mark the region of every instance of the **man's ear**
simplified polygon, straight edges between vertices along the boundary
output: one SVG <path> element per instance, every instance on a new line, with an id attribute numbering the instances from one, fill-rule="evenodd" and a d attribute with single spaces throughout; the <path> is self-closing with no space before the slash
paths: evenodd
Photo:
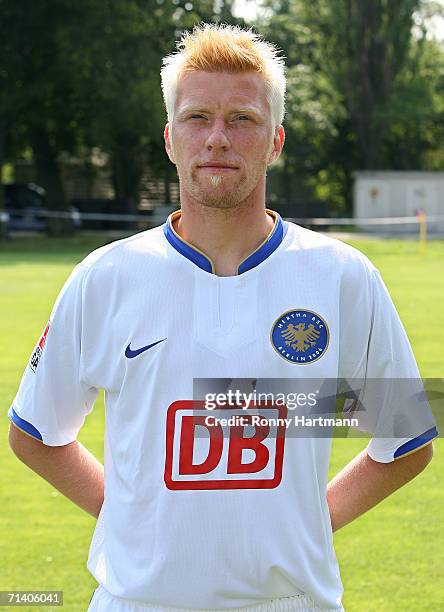
<path id="1" fill-rule="evenodd" d="M 280 125 L 275 127 L 274 135 L 273 146 L 268 159 L 268 165 L 270 165 L 276 161 L 279 157 L 282 151 L 284 145 L 285 139 L 285 132 L 283 127 L 284 126 Z"/>
<path id="2" fill-rule="evenodd" d="M 170 123 L 167 123 L 164 130 L 164 134 L 165 148 L 168 156 L 171 162 L 175 164 L 174 154 L 173 154 L 171 138 L 170 127 Z"/>

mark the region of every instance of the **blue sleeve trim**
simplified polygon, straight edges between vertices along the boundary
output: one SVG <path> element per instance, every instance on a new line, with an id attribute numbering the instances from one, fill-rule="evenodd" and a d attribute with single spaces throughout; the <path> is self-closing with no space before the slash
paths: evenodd
<path id="1" fill-rule="evenodd" d="M 42 436 L 38 430 L 30 423 L 18 416 L 14 409 L 11 407 L 8 413 L 8 415 L 12 422 L 20 429 L 31 436 L 43 442 Z"/>
<path id="2" fill-rule="evenodd" d="M 394 458 L 396 458 L 410 452 L 432 440 L 434 438 L 438 436 L 438 432 L 436 426 L 435 426 L 414 439 L 410 440 L 402 445 L 396 450 L 394 454 Z"/>

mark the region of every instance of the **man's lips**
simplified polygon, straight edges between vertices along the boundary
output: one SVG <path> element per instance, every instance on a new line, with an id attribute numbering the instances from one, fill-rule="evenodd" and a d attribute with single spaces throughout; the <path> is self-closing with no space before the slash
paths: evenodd
<path id="1" fill-rule="evenodd" d="M 228 171 L 237 170 L 239 166 L 235 166 L 235 165 L 222 162 L 209 162 L 207 163 L 198 165 L 198 169 L 216 171 Z"/>

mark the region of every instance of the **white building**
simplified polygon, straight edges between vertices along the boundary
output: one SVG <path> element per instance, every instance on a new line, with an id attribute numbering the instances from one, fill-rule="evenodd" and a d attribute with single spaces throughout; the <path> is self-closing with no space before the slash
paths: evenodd
<path id="1" fill-rule="evenodd" d="M 359 171 L 355 173 L 354 194 L 354 218 L 406 217 L 414 217 L 419 210 L 423 210 L 428 218 L 427 229 L 432 232 L 444 231 L 444 172 L 410 171 Z M 412 232 L 417 232 L 417 225 L 412 224 L 368 225 L 359 225 L 367 231 Z M 433 217 L 441 217 L 440 221 Z"/>

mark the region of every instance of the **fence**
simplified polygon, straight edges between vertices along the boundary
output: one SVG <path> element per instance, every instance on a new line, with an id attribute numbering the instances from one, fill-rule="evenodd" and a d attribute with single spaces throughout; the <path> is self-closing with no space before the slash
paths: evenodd
<path id="1" fill-rule="evenodd" d="M 39 231 L 45 231 L 45 219 L 63 219 L 71 221 L 73 229 L 79 231 L 88 227 L 91 222 L 100 222 L 99 228 L 105 230 L 148 229 L 162 224 L 173 207 L 161 207 L 158 211 L 154 210 L 152 214 L 113 214 L 80 212 L 74 209 L 69 211 L 27 210 L 9 210 L 0 212 L 0 224 L 4 233 L 13 233 L 22 229 L 26 231 L 32 230 Z M 331 218 L 325 217 L 307 218 L 285 218 L 287 220 L 311 229 L 331 231 L 332 229 L 339 230 L 345 228 L 358 234 L 364 232 L 377 233 L 387 235 L 414 235 L 418 233 L 423 241 L 429 233 L 444 237 L 444 215 L 436 215 L 426 216 L 422 214 L 417 216 L 401 217 L 354 218 Z"/>

